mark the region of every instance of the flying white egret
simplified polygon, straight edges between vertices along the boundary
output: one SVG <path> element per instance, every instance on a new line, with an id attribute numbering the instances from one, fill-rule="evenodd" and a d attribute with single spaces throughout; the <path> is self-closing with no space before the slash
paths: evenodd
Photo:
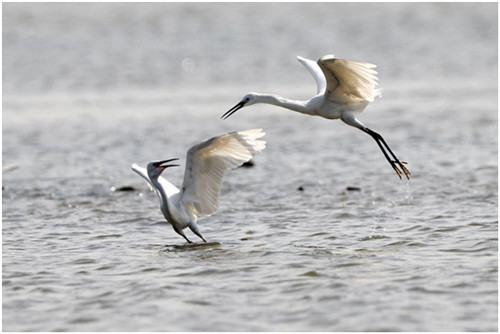
<path id="1" fill-rule="evenodd" d="M 249 93 L 245 95 L 241 101 L 225 113 L 221 118 L 226 119 L 238 110 L 246 106 L 258 103 L 264 103 L 278 106 L 309 115 L 319 116 L 329 119 L 340 119 L 347 124 L 363 131 L 371 136 L 376 142 L 382 151 L 385 157 L 401 179 L 402 171 L 408 180 L 410 173 L 402 161 L 398 159 L 380 134 L 368 128 L 356 118 L 374 98 L 381 95 L 380 90 L 375 88 L 378 83 L 377 73 L 374 69 L 377 65 L 336 58 L 331 54 L 320 58 L 317 62 L 298 56 L 297 58 L 313 76 L 317 84 L 317 94 L 306 101 L 291 100 L 275 94 Z"/>
<path id="2" fill-rule="evenodd" d="M 218 199 L 223 176 L 230 169 L 240 166 L 265 148 L 265 140 L 257 140 L 265 135 L 261 128 L 243 131 L 233 132 L 217 136 L 197 144 L 188 150 L 186 158 L 186 165 L 182 189 L 180 190 L 160 175 L 166 168 L 180 165 L 168 163 L 178 160 L 177 158 L 159 161 L 153 161 L 148 164 L 146 169 L 141 167 L 134 163 L 130 168 L 145 179 L 152 189 L 154 189 L 160 201 L 160 208 L 166 220 L 172 225 L 175 232 L 185 238 L 187 242 L 191 243 L 182 230 L 187 227 L 205 242 L 196 223 L 198 218 L 210 215 L 218 209 Z"/>

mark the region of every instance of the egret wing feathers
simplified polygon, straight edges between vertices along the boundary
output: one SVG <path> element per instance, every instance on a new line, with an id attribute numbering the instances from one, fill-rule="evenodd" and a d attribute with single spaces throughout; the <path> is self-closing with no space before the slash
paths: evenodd
<path id="1" fill-rule="evenodd" d="M 320 95 L 324 95 L 326 88 L 327 85 L 325 76 L 322 71 L 317 62 L 298 56 L 297 57 L 298 61 L 311 73 L 315 80 L 317 85 L 317 94 Z"/>
<path id="2" fill-rule="evenodd" d="M 381 95 L 380 90 L 375 88 L 378 84 L 377 71 L 373 69 L 377 66 L 373 64 L 334 58 L 333 56 L 324 56 L 318 60 L 318 65 L 322 70 L 326 78 L 327 84 L 328 99 L 333 102 L 351 104 L 365 102 L 365 101 L 372 102 L 374 98 Z"/>
<path id="3" fill-rule="evenodd" d="M 257 140 L 266 134 L 260 129 L 254 129 L 245 131 L 233 132 L 209 139 L 194 146 L 187 153 L 186 169 L 183 183 L 181 200 L 186 207 L 191 208 L 191 212 L 198 217 L 210 215 L 218 209 L 218 199 L 223 176 L 230 169 L 236 168 L 252 158 L 256 154 L 265 148 L 265 141 Z"/>
<path id="4" fill-rule="evenodd" d="M 154 186 L 153 186 L 145 168 L 143 168 L 134 163 L 133 165 L 132 163 L 131 169 L 144 179 L 147 183 L 151 191 L 155 190 Z"/>

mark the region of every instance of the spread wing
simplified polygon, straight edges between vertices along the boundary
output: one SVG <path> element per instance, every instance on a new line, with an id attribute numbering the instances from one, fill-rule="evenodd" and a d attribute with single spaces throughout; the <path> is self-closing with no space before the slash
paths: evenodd
<path id="1" fill-rule="evenodd" d="M 322 70 L 326 78 L 328 99 L 338 103 L 359 103 L 364 101 L 373 102 L 374 98 L 381 95 L 380 90 L 375 88 L 378 84 L 377 71 L 373 69 L 377 66 L 373 64 L 334 58 L 332 55 L 322 57 L 318 60 L 318 64 Z"/>
<path id="2" fill-rule="evenodd" d="M 298 56 L 297 57 L 298 61 L 312 74 L 316 82 L 317 86 L 317 94 L 321 94 L 322 96 L 325 92 L 326 88 L 326 80 L 324 75 L 322 71 L 318 65 L 317 62 Z"/>
<path id="3" fill-rule="evenodd" d="M 252 158 L 256 154 L 265 148 L 265 141 L 257 139 L 265 135 L 261 128 L 252 130 L 233 132 L 209 139 L 194 146 L 188 151 L 187 156 L 186 169 L 182 189 L 182 195 L 181 200 L 186 207 L 191 209 L 193 214 L 199 217 L 209 215 L 216 211 L 218 207 L 218 199 L 221 185 L 224 174 L 230 169 L 236 168 Z"/>
<path id="4" fill-rule="evenodd" d="M 140 176 L 146 181 L 150 189 L 150 191 L 153 191 L 155 189 L 147 173 L 147 171 L 146 169 L 141 167 L 134 163 L 133 165 L 132 163 L 131 169 Z"/>

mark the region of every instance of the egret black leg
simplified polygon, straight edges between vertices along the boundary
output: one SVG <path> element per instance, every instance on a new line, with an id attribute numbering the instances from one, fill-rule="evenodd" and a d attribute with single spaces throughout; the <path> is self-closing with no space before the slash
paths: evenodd
<path id="1" fill-rule="evenodd" d="M 173 227 L 176 233 L 177 233 L 183 237 L 188 243 L 192 243 L 193 242 L 189 240 L 185 235 L 182 230 L 183 229 L 179 229 L 175 227 Z"/>
<path id="2" fill-rule="evenodd" d="M 192 243 L 194 242 L 190 241 L 184 234 L 182 235 L 188 243 Z"/>
<path id="3" fill-rule="evenodd" d="M 197 234 L 206 244 L 207 242 L 201 234 Z"/>
<path id="4" fill-rule="evenodd" d="M 404 163 L 399 160 L 392 151 L 381 135 L 374 131 L 368 128 L 361 129 L 371 136 L 377 143 L 384 155 L 387 160 L 393 168 L 398 175 L 401 180 L 402 178 L 402 172 L 404 173 L 407 179 L 409 179 L 409 175 L 411 174 L 408 169 L 404 165 Z M 392 160 L 389 156 L 389 154 L 392 156 Z M 397 167 L 400 166 L 401 170 Z M 390 152 L 388 155 L 387 151 Z"/>
<path id="5" fill-rule="evenodd" d="M 194 233 L 206 243 L 208 243 L 207 242 L 201 234 L 198 228 L 198 227 L 195 222 L 190 222 L 188 225 L 188 226 L 191 230 Z"/>
<path id="6" fill-rule="evenodd" d="M 206 244 L 207 242 L 201 234 L 201 233 L 196 234 L 199 236 L 197 237 L 200 237 Z"/>

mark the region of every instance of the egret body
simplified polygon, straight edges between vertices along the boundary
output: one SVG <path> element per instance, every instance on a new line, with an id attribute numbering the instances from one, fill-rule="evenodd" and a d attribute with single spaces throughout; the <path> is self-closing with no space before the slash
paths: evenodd
<path id="1" fill-rule="evenodd" d="M 187 153 L 185 173 L 181 190 L 160 175 L 167 168 L 180 165 L 170 163 L 178 158 L 149 162 L 146 169 L 135 164 L 131 166 L 132 170 L 144 178 L 159 198 L 161 210 L 166 220 L 172 225 L 175 232 L 185 238 L 187 242 L 191 243 L 182 230 L 187 227 L 205 242 L 196 223 L 199 218 L 210 215 L 217 210 L 220 188 L 224 174 L 230 169 L 238 167 L 265 148 L 265 141 L 258 139 L 265 135 L 261 128 L 244 131 L 227 133 L 204 141 L 190 148 Z"/>
<path id="2" fill-rule="evenodd" d="M 226 119 L 238 110 L 246 106 L 259 103 L 264 103 L 286 108 L 300 113 L 323 117 L 329 119 L 340 119 L 347 124 L 357 128 L 370 135 L 376 142 L 386 158 L 397 174 L 401 179 L 403 173 L 409 179 L 410 173 L 402 161 L 397 158 L 381 135 L 367 127 L 357 119 L 357 115 L 363 111 L 375 98 L 381 95 L 380 90 L 376 88 L 378 82 L 377 73 L 373 64 L 335 58 L 332 54 L 320 58 L 317 62 L 299 56 L 298 59 L 313 76 L 317 84 L 317 94 L 305 101 L 293 100 L 285 98 L 275 94 L 251 93 L 246 94 L 241 101 L 225 113 L 221 118 Z"/>

